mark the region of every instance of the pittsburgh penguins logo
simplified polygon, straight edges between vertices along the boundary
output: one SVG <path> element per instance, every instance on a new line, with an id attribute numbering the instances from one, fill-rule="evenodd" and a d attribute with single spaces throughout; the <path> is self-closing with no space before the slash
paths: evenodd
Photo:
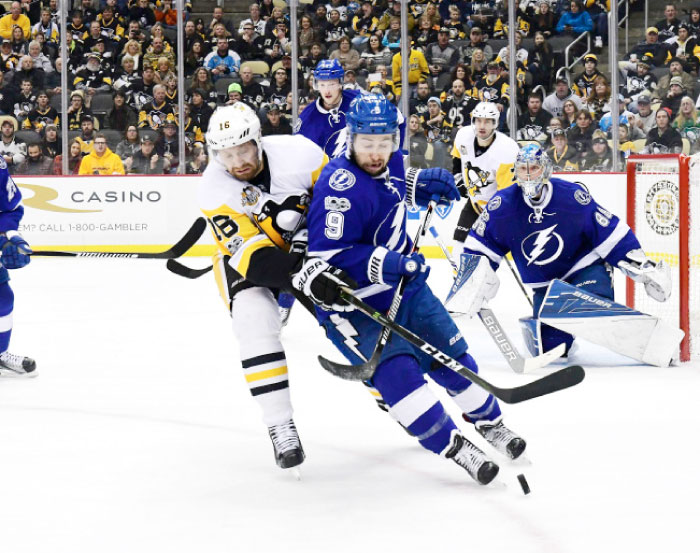
<path id="1" fill-rule="evenodd" d="M 564 242 L 560 234 L 555 232 L 556 224 L 548 228 L 534 232 L 527 236 L 521 243 L 521 250 L 523 255 L 528 262 L 528 266 L 532 264 L 540 266 L 549 264 L 557 259 L 563 250 Z"/>
<path id="2" fill-rule="evenodd" d="M 466 173 L 469 184 L 469 193 L 472 194 L 476 193 L 478 189 L 488 186 L 490 183 L 490 172 L 485 171 L 474 165 L 469 161 L 467 161 Z"/>

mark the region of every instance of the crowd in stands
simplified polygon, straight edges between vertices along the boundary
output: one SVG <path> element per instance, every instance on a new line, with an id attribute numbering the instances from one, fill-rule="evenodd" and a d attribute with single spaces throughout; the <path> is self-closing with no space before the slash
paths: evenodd
<path id="1" fill-rule="evenodd" d="M 320 59 L 338 59 L 345 69 L 345 87 L 383 93 L 394 102 L 405 92 L 409 93 L 409 146 L 414 164 L 450 167 L 450 148 L 457 129 L 470 123 L 470 113 L 478 101 L 494 101 L 501 113 L 500 131 L 508 132 L 508 110 L 517 109 L 517 139 L 522 143 L 536 141 L 547 148 L 557 170 L 609 170 L 612 164 L 610 103 L 617 101 L 620 109 L 620 159 L 633 152 L 696 152 L 700 147 L 698 70 L 700 66 L 700 6 L 681 14 L 673 3 L 665 6 L 665 18 L 647 29 L 645 40 L 628 51 L 619 63 L 621 90 L 611 90 L 610 75 L 599 71 L 598 55 L 607 44 L 609 0 L 519 0 L 516 15 L 516 96 L 510 92 L 508 69 L 508 3 L 503 1 L 413 0 L 406 18 L 411 39 L 407 84 L 401 82 L 401 3 L 384 0 L 316 0 L 300 4 L 298 28 L 299 66 L 292 69 L 289 14 L 279 1 L 266 0 L 250 5 L 248 16 L 234 22 L 218 5 L 207 18 L 195 18 L 192 3 L 179 15 L 171 0 L 71 0 L 67 35 L 61 38 L 57 0 L 13 1 L 6 14 L 0 4 L 0 153 L 14 174 L 60 174 L 65 154 L 71 174 L 124 174 L 201 173 L 208 163 L 203 135 L 215 107 L 242 100 L 258 111 L 264 135 L 292 133 L 292 70 L 298 71 L 300 111 L 316 99 L 312 73 Z M 562 70 L 563 49 L 582 33 L 590 33 L 592 48 L 572 73 Z M 178 86 L 177 17 L 184 18 L 184 87 Z M 186 168 L 180 169 L 178 131 L 182 124 L 186 138 Z M 68 75 L 68 110 L 61 115 L 61 72 Z M 69 130 L 68 152 L 62 152 L 61 124 Z M 178 114 L 178 94 L 184 94 L 184 114 Z M 643 9 L 643 0 L 630 0 L 631 9 Z M 62 39 L 67 44 L 67 60 L 60 57 Z"/>

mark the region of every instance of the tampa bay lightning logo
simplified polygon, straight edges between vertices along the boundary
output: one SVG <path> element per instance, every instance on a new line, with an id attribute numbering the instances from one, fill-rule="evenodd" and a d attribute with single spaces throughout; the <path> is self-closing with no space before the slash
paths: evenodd
<path id="1" fill-rule="evenodd" d="M 563 250 L 564 242 L 560 234 L 555 232 L 556 224 L 548 228 L 534 232 L 524 239 L 521 244 L 521 249 L 523 256 L 528 260 L 528 266 L 532 264 L 540 266 L 549 264 L 557 259 Z"/>
<path id="2" fill-rule="evenodd" d="M 356 177 L 348 170 L 341 168 L 335 171 L 331 176 L 329 180 L 329 185 L 333 190 L 340 191 L 344 191 L 352 187 L 356 181 Z"/>

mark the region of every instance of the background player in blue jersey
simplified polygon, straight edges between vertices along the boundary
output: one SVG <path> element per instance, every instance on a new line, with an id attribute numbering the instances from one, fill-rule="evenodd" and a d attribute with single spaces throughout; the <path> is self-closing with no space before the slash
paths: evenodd
<path id="1" fill-rule="evenodd" d="M 472 315 L 496 295 L 499 282 L 495 270 L 505 255 L 510 252 L 524 283 L 534 289 L 533 316 L 521 320 L 529 349 L 535 356 L 564 342 L 570 348 L 574 339 L 572 335 L 544 324 L 540 325 L 537 319 L 548 286 L 553 279 L 558 279 L 603 298 L 613 299 L 612 267 L 618 267 L 626 276 L 644 284 L 648 295 L 658 301 L 665 301 L 670 294 L 671 282 L 668 267 L 662 262 L 656 263 L 647 257 L 629 226 L 597 203 L 582 185 L 556 178 L 550 178 L 553 164 L 538 145 L 528 145 L 519 151 L 515 164 L 516 185 L 495 194 L 472 227 L 467 239 L 461 261 L 466 265 L 471 255 L 480 256 L 470 278 L 456 290 L 454 286 L 446 305 L 452 310 Z"/>
<path id="2" fill-rule="evenodd" d="M 308 138 L 321 147 L 329 158 L 336 157 L 342 153 L 345 143 L 346 114 L 351 101 L 361 93 L 355 90 L 343 90 L 344 70 L 339 60 L 321 60 L 314 71 L 314 87 L 318 94 L 318 99 L 302 111 L 296 123 L 295 133 L 301 134 Z"/>
<path id="3" fill-rule="evenodd" d="M 387 311 L 401 279 L 409 281 L 396 317 L 397 322 L 415 332 L 474 371 L 478 369 L 459 330 L 426 283 L 428 268 L 422 255 L 412 252 L 411 240 L 406 236 L 406 212 L 409 205 L 427 206 L 432 196 L 449 203 L 460 197 L 451 174 L 443 169 L 410 170 L 406 175 L 399 151 L 398 111 L 383 95 L 361 95 L 351 103 L 348 113 L 348 148 L 345 156 L 333 160 L 324 168 L 316 184 L 308 216 L 309 258 L 293 280 L 295 287 L 305 293 L 318 305 L 317 317 L 336 347 L 355 365 L 371 357 L 382 327 L 365 315 L 338 302 L 339 268 L 356 281 L 358 296 L 377 309 Z M 446 388 L 464 414 L 486 440 L 503 454 L 515 459 L 525 448 L 525 441 L 503 425 L 499 404 L 493 396 L 456 373 L 439 364 L 402 339 L 394 336 L 387 343 L 371 383 L 381 393 L 395 419 L 412 433 L 426 449 L 454 460 L 481 484 L 488 484 L 496 475 L 499 469 L 483 452 L 463 436 L 425 381 L 424 373 Z"/>
<path id="4" fill-rule="evenodd" d="M 21 237 L 17 231 L 24 212 L 21 202 L 22 196 L 9 173 L 5 160 L 0 159 L 0 317 L 0 376 L 36 376 L 36 363 L 32 359 L 8 353 L 8 349 L 13 325 L 13 317 L 14 295 L 9 283 L 8 269 L 16 269 L 26 266 L 30 261 L 31 249 L 25 240 Z"/>

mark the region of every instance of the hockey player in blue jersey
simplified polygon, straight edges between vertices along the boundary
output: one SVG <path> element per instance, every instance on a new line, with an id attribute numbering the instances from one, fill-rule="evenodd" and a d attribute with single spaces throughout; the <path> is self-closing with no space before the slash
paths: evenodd
<path id="1" fill-rule="evenodd" d="M 399 146 L 397 109 L 384 96 L 371 94 L 358 97 L 352 103 L 347 114 L 348 146 L 345 156 L 332 160 L 323 170 L 316 184 L 308 216 L 309 248 L 307 261 L 293 279 L 294 286 L 317 304 L 317 318 L 336 347 L 355 365 L 370 359 L 382 328 L 378 323 L 355 310 L 351 310 L 339 300 L 338 285 L 344 281 L 340 269 L 356 281 L 358 295 L 375 308 L 387 311 L 401 279 L 409 281 L 396 317 L 397 322 L 424 337 L 474 371 L 479 368 L 468 352 L 465 340 L 445 309 L 427 285 L 428 267 L 422 255 L 411 252 L 412 244 L 406 233 L 406 213 L 409 206 L 426 206 L 433 196 L 447 203 L 459 199 L 459 194 L 451 174 L 443 169 L 410 170 L 406 174 Z M 446 389 L 463 412 L 465 420 L 474 423 L 478 432 L 500 452 L 512 458 L 519 456 L 525 448 L 525 441 L 503 424 L 499 404 L 493 396 L 453 371 L 435 362 L 407 342 L 394 336 L 387 344 L 371 383 L 381 394 L 395 419 L 415 436 L 424 448 L 451 459 L 464 468 L 478 483 L 487 484 L 497 475 L 498 466 L 460 432 L 424 379 L 424 372 Z"/>
<path id="2" fill-rule="evenodd" d="M 599 299 L 613 300 L 612 267 L 618 267 L 626 276 L 644 284 L 648 295 L 658 301 L 665 301 L 670 293 L 671 284 L 668 267 L 662 262 L 656 263 L 646 256 L 632 230 L 616 216 L 597 204 L 583 185 L 556 178 L 550 178 L 553 164 L 538 145 L 528 145 L 519 151 L 515 164 L 516 186 L 509 187 L 494 195 L 472 227 L 465 244 L 460 272 L 446 302 L 449 309 L 472 316 L 496 294 L 499 282 L 495 272 L 504 256 L 510 252 L 524 283 L 533 289 L 533 317 L 521 318 L 528 347 L 534 356 L 564 343 L 569 350 L 575 337 L 571 334 L 541 323 L 540 318 L 546 318 L 553 304 L 545 299 L 555 278 L 569 284 L 568 290 L 585 290 Z M 588 305 L 588 320 L 579 319 L 571 329 L 580 328 L 582 337 L 588 337 L 595 333 L 596 320 L 591 319 L 593 305 Z M 628 316 L 624 307 L 610 302 L 605 315 Z M 623 353 L 614 343 L 605 344 L 606 336 L 601 344 Z M 635 317 L 644 315 L 633 311 Z M 626 329 L 630 335 L 631 325 Z"/>
<path id="3" fill-rule="evenodd" d="M 329 158 L 334 158 L 342 153 L 345 142 L 346 114 L 350 104 L 361 92 L 354 90 L 343 90 L 344 69 L 338 60 L 321 60 L 314 71 L 314 87 L 319 96 L 315 102 L 303 110 L 296 123 L 295 134 L 302 134 L 321 147 Z"/>
<path id="4" fill-rule="evenodd" d="M 28 244 L 17 232 L 24 210 L 21 202 L 22 196 L 9 173 L 5 160 L 0 159 L 0 317 L 0 376 L 36 376 L 36 363 L 33 359 L 12 354 L 8 351 L 13 324 L 13 315 L 14 295 L 9 283 L 8 269 L 17 269 L 26 266 L 30 261 L 31 250 Z"/>

